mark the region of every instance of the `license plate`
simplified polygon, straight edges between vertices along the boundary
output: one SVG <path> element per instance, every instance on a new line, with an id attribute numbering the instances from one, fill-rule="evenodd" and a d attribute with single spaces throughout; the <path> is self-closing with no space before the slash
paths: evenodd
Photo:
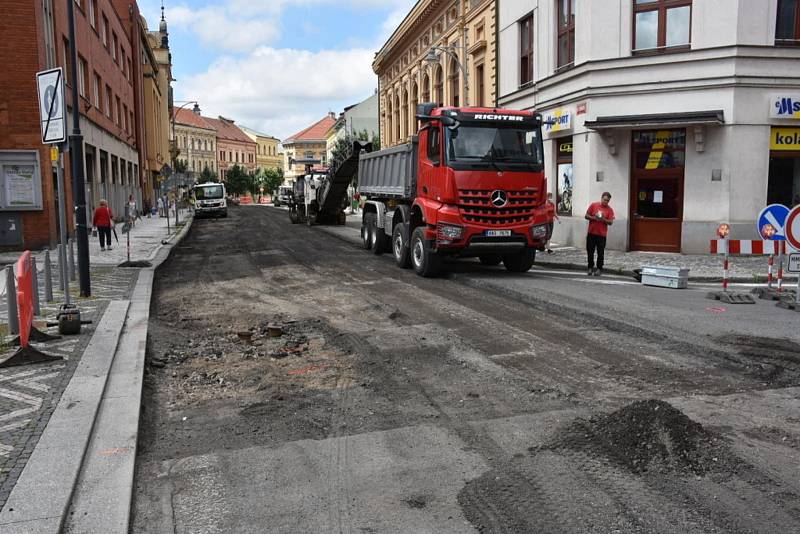
<path id="1" fill-rule="evenodd" d="M 486 230 L 485 232 L 485 236 L 488 237 L 510 237 L 511 235 L 511 230 Z"/>

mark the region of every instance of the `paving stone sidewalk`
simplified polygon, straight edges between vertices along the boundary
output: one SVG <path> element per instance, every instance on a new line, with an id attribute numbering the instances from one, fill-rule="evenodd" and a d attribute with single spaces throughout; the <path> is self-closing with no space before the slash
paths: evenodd
<path id="1" fill-rule="evenodd" d="M 0 369 L 0 508 L 2 508 L 34 449 L 75 370 L 110 300 L 128 299 L 138 277 L 138 269 L 124 269 L 107 266 L 95 266 L 91 268 L 92 294 L 90 298 L 75 298 L 79 292 L 78 284 L 74 281 L 69 287 L 74 302 L 80 307 L 82 319 L 94 321 L 92 325 L 84 326 L 80 335 L 64 337 L 60 340 L 36 345 L 39 350 L 54 355 L 62 356 L 63 360 L 53 362 Z M 44 284 L 43 263 L 39 263 L 39 286 L 41 299 L 41 315 L 35 318 L 36 327 L 51 334 L 57 334 L 57 328 L 46 328 L 46 321 L 54 321 L 63 298 L 57 279 L 54 280 L 54 303 L 44 302 Z M 15 348 L 8 346 L 6 294 L 0 295 L 0 328 L 2 332 L 0 348 L 0 361 L 12 354 Z M 57 273 L 57 268 L 53 264 L 53 274 Z"/>

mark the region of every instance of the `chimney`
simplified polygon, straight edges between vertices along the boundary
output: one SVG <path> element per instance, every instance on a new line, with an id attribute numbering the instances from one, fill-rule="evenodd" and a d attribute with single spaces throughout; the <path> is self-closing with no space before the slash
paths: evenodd
<path id="1" fill-rule="evenodd" d="M 334 112 L 330 111 L 328 114 L 329 117 L 333 119 L 336 119 L 336 116 Z"/>

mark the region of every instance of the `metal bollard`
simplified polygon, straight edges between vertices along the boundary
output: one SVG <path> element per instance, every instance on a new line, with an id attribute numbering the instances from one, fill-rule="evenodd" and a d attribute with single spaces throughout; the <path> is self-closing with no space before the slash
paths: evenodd
<path id="1" fill-rule="evenodd" d="M 10 265 L 6 267 L 6 291 L 8 315 L 8 326 L 9 334 L 14 335 L 19 335 L 19 322 L 17 306 L 17 298 L 15 280 L 14 267 Z"/>
<path id="2" fill-rule="evenodd" d="M 76 281 L 76 270 L 74 249 L 74 245 L 75 241 L 73 237 L 68 240 L 68 258 L 69 280 L 72 281 Z"/>
<path id="3" fill-rule="evenodd" d="M 65 248 L 64 244 L 58 244 L 58 262 L 59 282 L 62 292 L 66 293 L 67 284 L 68 284 Z"/>
<path id="4" fill-rule="evenodd" d="M 52 269 L 50 255 L 50 251 L 46 249 L 45 254 L 44 278 L 45 284 L 45 302 L 53 302 L 54 300 L 53 296 L 52 273 Z"/>
<path id="5" fill-rule="evenodd" d="M 35 257 L 31 257 L 32 273 L 32 286 L 33 294 L 34 316 L 39 316 L 41 313 L 39 292 L 38 271 L 37 262 Z"/>

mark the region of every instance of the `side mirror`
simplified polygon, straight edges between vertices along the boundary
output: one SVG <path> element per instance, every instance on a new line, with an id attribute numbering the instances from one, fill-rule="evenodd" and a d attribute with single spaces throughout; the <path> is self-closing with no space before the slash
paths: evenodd
<path id="1" fill-rule="evenodd" d="M 455 119 L 449 116 L 439 116 L 421 115 L 417 115 L 416 118 L 422 121 L 437 121 L 449 128 L 457 128 L 460 123 Z"/>

